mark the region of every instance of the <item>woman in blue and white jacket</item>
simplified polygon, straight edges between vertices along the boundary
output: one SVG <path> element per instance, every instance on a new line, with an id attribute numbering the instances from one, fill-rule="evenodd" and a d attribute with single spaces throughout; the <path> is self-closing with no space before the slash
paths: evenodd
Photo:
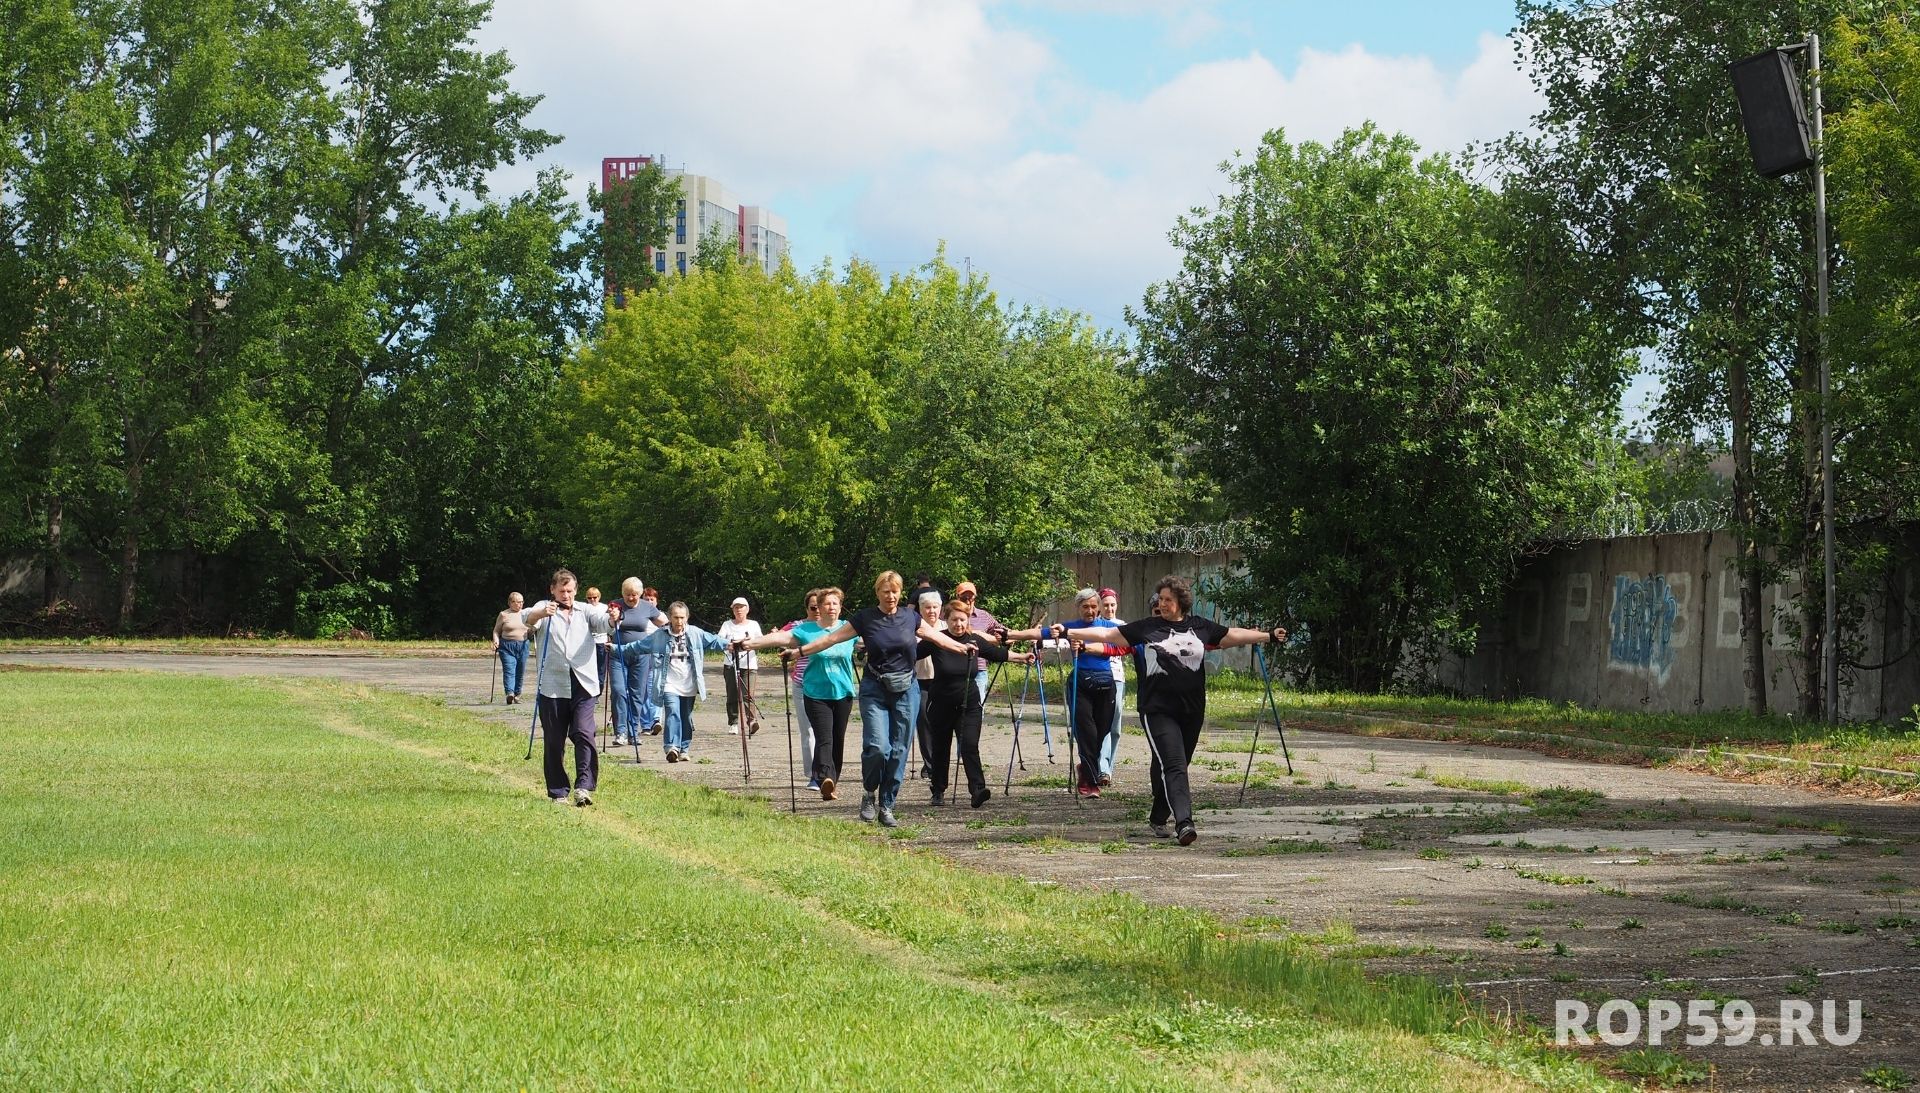
<path id="1" fill-rule="evenodd" d="M 726 640 L 688 623 L 688 606 L 677 600 L 667 610 L 668 625 L 636 640 L 623 642 L 613 648 L 630 669 L 637 669 L 640 656 L 652 656 L 655 670 L 660 675 L 665 717 L 664 750 L 668 763 L 687 760 L 693 733 L 692 714 L 694 702 L 707 696 L 704 674 L 704 655 L 708 652 L 726 652 Z"/>

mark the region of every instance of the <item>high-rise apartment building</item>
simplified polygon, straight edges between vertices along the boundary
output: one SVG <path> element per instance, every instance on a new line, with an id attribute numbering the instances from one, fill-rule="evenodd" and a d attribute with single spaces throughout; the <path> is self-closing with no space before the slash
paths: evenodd
<path id="1" fill-rule="evenodd" d="M 665 245 L 652 254 L 656 273 L 677 272 L 683 274 L 697 255 L 701 239 L 717 234 L 731 241 L 741 256 L 750 258 L 771 273 L 788 254 L 789 243 L 785 219 L 765 207 L 745 205 L 717 179 L 680 170 L 666 169 L 665 174 L 680 181 L 681 193 L 669 223 Z M 611 180 L 625 178 L 664 157 L 639 157 L 603 159 L 603 187 Z"/>

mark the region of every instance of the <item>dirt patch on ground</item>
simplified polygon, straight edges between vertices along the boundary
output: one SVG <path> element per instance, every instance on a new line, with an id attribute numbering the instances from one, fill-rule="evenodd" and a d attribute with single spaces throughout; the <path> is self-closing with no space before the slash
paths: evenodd
<path id="1" fill-rule="evenodd" d="M 902 796 L 897 840 L 979 868 L 1209 910 L 1261 934 L 1298 937 L 1381 971 L 1413 972 L 1457 985 L 1495 1012 L 1552 1024 L 1557 1002 L 1633 1001 L 1643 1016 L 1654 999 L 1754 1007 L 1756 1035 L 1745 1045 L 1686 1046 L 1670 1037 L 1664 1046 L 1714 1067 L 1716 1088 L 1770 1090 L 1861 1088 L 1863 1070 L 1886 1065 L 1920 1076 L 1920 810 L 1910 803 L 1839 797 L 1778 784 L 1729 781 L 1693 772 L 1595 763 L 1512 748 L 1292 730 L 1293 774 L 1278 753 L 1255 755 L 1255 787 L 1238 797 L 1249 737 L 1245 730 L 1211 730 L 1203 737 L 1193 776 L 1202 839 L 1185 850 L 1148 832 L 1147 754 L 1136 730 L 1126 736 L 1114 786 L 1092 802 L 1069 796 L 1066 739 L 1055 727 L 1051 763 L 1035 709 L 1021 732 L 1025 763 L 1007 771 L 1013 736 L 1004 703 L 991 718 L 982 744 L 996 795 L 983 809 L 929 806 L 926 782 L 911 781 Z M 477 657 L 220 656 L 7 652 L 0 661 L 22 664 L 351 679 L 437 697 L 524 735 L 532 708 L 486 704 L 493 662 Z M 667 765 L 656 740 L 604 756 L 602 794 L 640 770 L 767 798 L 770 806 L 851 819 L 858 789 L 829 804 L 787 784 L 787 738 L 776 694 L 767 728 L 750 742 L 754 778 L 743 780 L 739 740 L 725 732 L 717 675 L 697 716 L 692 763 Z M 1816 1018 L 1813 1045 L 1779 1046 L 1781 1005 L 1834 1003 L 1842 1035 L 1854 1000 L 1863 1014 L 1856 1043 L 1832 1045 Z M 847 775 L 858 781 L 858 720 L 849 732 Z M 1627 1050 L 1595 1046 L 1604 1058 Z"/>

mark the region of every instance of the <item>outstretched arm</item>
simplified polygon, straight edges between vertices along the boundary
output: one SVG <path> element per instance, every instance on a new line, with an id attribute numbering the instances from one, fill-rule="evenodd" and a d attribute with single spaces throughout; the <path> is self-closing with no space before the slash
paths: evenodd
<path id="1" fill-rule="evenodd" d="M 737 639 L 733 644 L 738 648 L 751 651 L 778 648 L 784 650 L 797 649 L 801 642 L 789 631 L 777 630 L 757 637 Z"/>
<path id="2" fill-rule="evenodd" d="M 852 640 L 857 636 L 857 632 L 851 624 L 843 621 L 838 627 L 829 633 L 799 646 L 799 651 L 804 655 L 810 656 L 830 647 Z"/>
<path id="3" fill-rule="evenodd" d="M 1235 627 L 1229 628 L 1227 634 L 1218 644 L 1218 648 L 1225 649 L 1250 645 L 1285 642 L 1288 632 L 1282 627 L 1276 626 L 1268 630 L 1264 630 Z"/>
<path id="4" fill-rule="evenodd" d="M 917 628 L 916 635 L 922 642 L 929 642 L 950 653 L 973 653 L 973 647 L 955 640 L 945 631 L 936 629 L 923 622 Z"/>

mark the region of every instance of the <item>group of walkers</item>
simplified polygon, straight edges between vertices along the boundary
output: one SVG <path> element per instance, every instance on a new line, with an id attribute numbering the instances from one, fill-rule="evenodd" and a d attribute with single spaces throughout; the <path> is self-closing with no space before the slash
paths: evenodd
<path id="1" fill-rule="evenodd" d="M 1036 662 L 1036 652 L 1012 650 L 1017 641 L 1064 649 L 1073 659 L 1067 683 L 1078 795 L 1095 799 L 1111 781 L 1121 735 L 1127 658 L 1135 663 L 1140 721 L 1151 753 L 1152 832 L 1190 846 L 1196 835 L 1187 773 L 1205 714 L 1205 652 L 1286 639 L 1286 630 L 1231 627 L 1194 615 L 1190 582 L 1172 575 L 1157 583 L 1151 617 L 1123 623 L 1114 590 L 1087 588 L 1077 593 L 1075 618 L 1011 630 L 978 605 L 973 582 L 960 581 L 949 600 L 923 580 L 908 601 L 901 575 L 887 570 L 874 581 L 874 605 L 846 615 L 846 594 L 838 587 L 813 588 L 805 596 L 805 617 L 764 633 L 744 597 L 732 600 L 729 619 L 712 633 L 691 624 L 683 601 L 660 610 L 658 591 L 628 577 L 614 603 L 602 604 L 595 588 L 576 603 L 577 578 L 565 568 L 554 573 L 547 598 L 527 608 L 515 592 L 493 626 L 508 704 L 518 703 L 526 660 L 535 657 L 537 718 L 543 730 L 546 787 L 551 800 L 589 805 L 597 783 L 596 706 L 604 674 L 611 692 L 615 744 L 658 735 L 670 764 L 689 758 L 695 704 L 706 697 L 704 655 L 722 654 L 730 732 L 753 734 L 761 727 L 752 691 L 759 651 L 779 650 L 809 787 L 827 802 L 840 799 L 847 731 L 856 699 L 860 709 L 860 819 L 892 828 L 916 742 L 935 807 L 949 801 L 949 770 L 956 746 L 971 807 L 981 808 L 992 796 L 978 747 L 992 664 Z M 564 761 L 569 740 L 576 754 L 571 785 Z M 864 669 L 855 663 L 855 641 L 864 648 Z"/>

